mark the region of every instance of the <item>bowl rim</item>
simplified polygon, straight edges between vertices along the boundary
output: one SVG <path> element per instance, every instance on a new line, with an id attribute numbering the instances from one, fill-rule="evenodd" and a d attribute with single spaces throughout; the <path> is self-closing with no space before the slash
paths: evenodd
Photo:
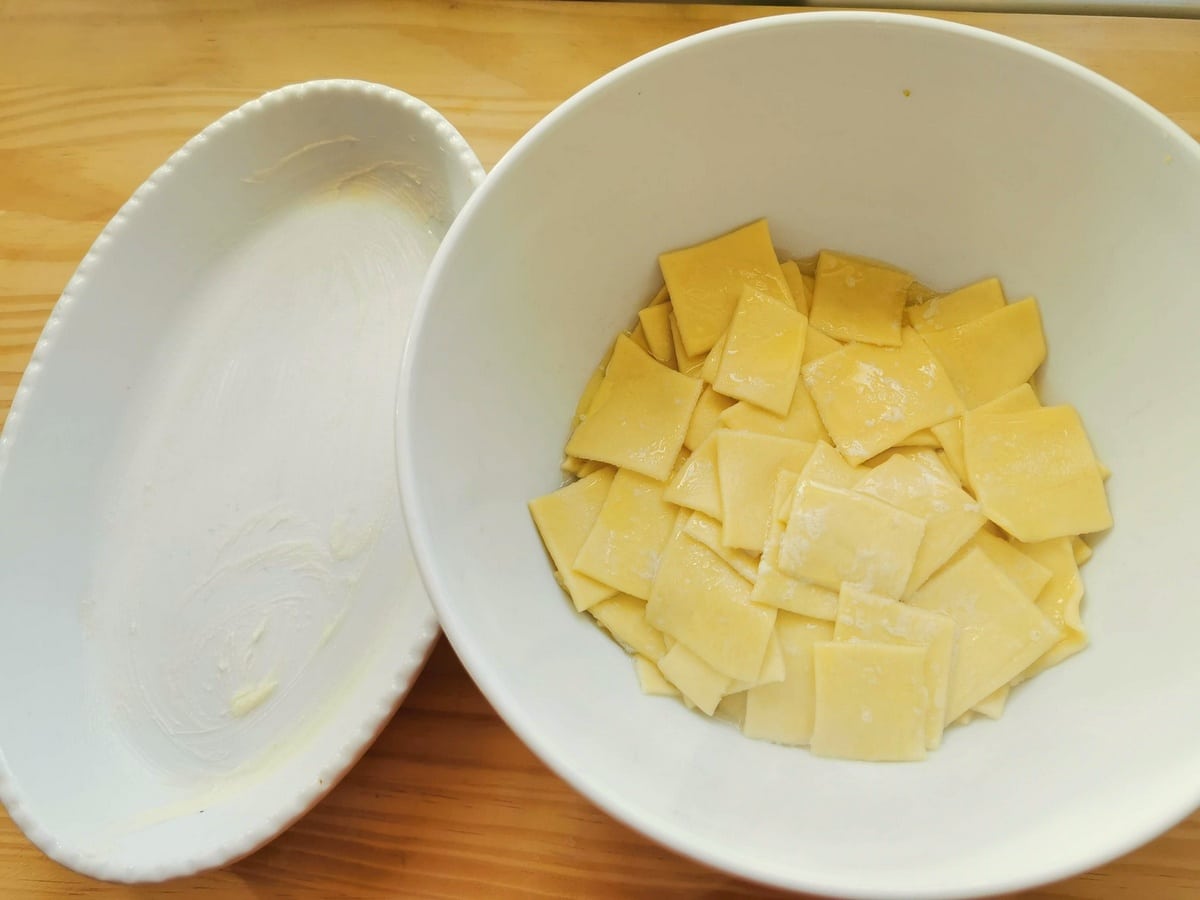
<path id="1" fill-rule="evenodd" d="M 159 882 L 223 866 L 245 857 L 279 835 L 329 793 L 369 747 L 410 691 L 435 645 L 440 628 L 432 605 L 427 605 L 414 623 L 409 649 L 396 661 L 389 679 L 371 697 L 365 715 L 343 734 L 336 752 L 316 760 L 319 777 L 295 785 L 271 809 L 208 851 L 190 853 L 170 863 L 149 859 L 122 867 L 63 843 L 49 826 L 29 808 L 28 791 L 13 773 L 0 746 L 0 803 L 29 841 L 55 862 L 82 874 L 105 881 L 125 883 Z M 100 232 L 67 283 L 49 315 L 18 385 L 0 440 L 0 488 L 4 482 L 12 446 L 24 429 L 27 408 L 42 369 L 58 356 L 60 326 L 73 316 L 80 295 L 85 293 L 91 269 L 105 257 L 108 245 L 126 230 L 128 220 L 181 164 L 203 151 L 213 137 L 264 110 L 329 94 L 378 100 L 429 129 L 430 140 L 439 144 L 453 165 L 460 167 L 473 189 L 484 179 L 484 170 L 472 148 L 446 118 L 423 101 L 399 89 L 358 79 L 316 79 L 275 88 L 230 110 L 188 139 L 140 184 Z"/>
<path id="2" fill-rule="evenodd" d="M 825 896 L 886 900 L 956 900 L 1016 892 L 1068 878 L 1096 868 L 1143 845 L 1183 820 L 1200 806 L 1200 788 L 1180 792 L 1178 802 L 1126 818 L 1126 828 L 1083 851 L 998 879 L 962 879 L 933 886 L 923 885 L 919 893 L 910 888 L 873 883 L 867 885 L 845 877 L 807 877 L 781 866 L 768 869 L 752 864 L 714 843 L 701 844 L 682 832 L 672 820 L 652 814 L 622 796 L 594 787 L 588 774 L 545 743 L 533 715 L 528 715 L 490 661 L 485 647 L 477 643 L 442 578 L 432 542 L 416 500 L 420 478 L 413 461 L 412 436 L 419 432 L 413 401 L 416 349 L 426 328 L 434 291 L 477 207 L 488 202 L 496 183 L 521 156 L 562 120 L 635 71 L 675 53 L 734 36 L 776 28 L 851 23 L 935 31 L 999 47 L 1069 75 L 1139 113 L 1200 164 L 1200 145 L 1177 123 L 1128 90 L 1080 64 L 1025 41 L 974 26 L 908 13 L 845 10 L 780 13 L 716 27 L 667 43 L 613 69 L 566 99 L 512 145 L 460 212 L 434 258 L 416 304 L 399 378 L 396 423 L 402 452 L 397 454 L 403 508 L 418 567 L 445 633 L 468 674 L 508 726 L 547 767 L 605 813 L 657 843 L 700 864 L 763 885 Z"/>

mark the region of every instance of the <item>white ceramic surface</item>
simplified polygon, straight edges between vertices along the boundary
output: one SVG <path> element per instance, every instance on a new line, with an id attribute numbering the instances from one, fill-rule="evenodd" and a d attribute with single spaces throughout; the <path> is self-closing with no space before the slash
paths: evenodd
<path id="1" fill-rule="evenodd" d="M 50 856 L 88 875 L 124 881 L 160 880 L 228 862 L 273 837 L 326 792 L 367 746 L 416 678 L 438 629 L 413 563 L 395 482 L 394 384 L 417 291 L 440 237 L 484 173 L 472 152 L 444 118 L 406 93 L 360 82 L 328 80 L 276 90 L 227 115 L 188 143 L 141 187 L 101 234 L 56 305 L 18 392 L 0 444 L 0 799 L 21 828 Z"/>
<path id="2" fill-rule="evenodd" d="M 1200 493 L 1193 457 L 1199 430 L 1196 284 L 1200 284 L 1200 148 L 1166 118 L 1095 74 L 1026 44 L 949 23 L 872 13 L 820 13 L 760 20 L 710 32 L 651 53 L 593 84 L 549 116 L 502 160 L 450 231 L 420 299 L 400 387 L 402 487 L 417 557 L 446 632 L 470 672 L 505 719 L 546 762 L 600 806 L 664 844 L 723 869 L 776 885 L 842 896 L 931 900 L 1013 890 L 1088 869 L 1147 840 L 1189 813 L 1200 800 L 1200 674 L 1194 648 L 1200 622 L 1192 528 Z M 942 748 L 923 764 L 858 764 L 750 741 L 667 700 L 640 696 L 628 658 L 564 601 L 526 510 L 526 501 L 557 486 L 562 448 L 576 399 L 602 351 L 659 284 L 655 255 L 766 215 L 779 246 L 794 254 L 838 246 L 904 265 L 944 289 L 998 272 L 1012 297 L 1037 293 L 1050 343 L 1045 395 L 1078 404 L 1107 465 L 1116 525 L 1085 570 L 1092 648 L 1015 693 L 1002 720 L 950 731 Z"/>

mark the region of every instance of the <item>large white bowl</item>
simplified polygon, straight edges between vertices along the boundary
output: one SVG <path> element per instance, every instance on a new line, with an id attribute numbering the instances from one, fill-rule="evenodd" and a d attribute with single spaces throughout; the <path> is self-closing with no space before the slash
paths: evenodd
<path id="1" fill-rule="evenodd" d="M 774 885 L 844 896 L 946 898 L 1013 890 L 1086 870 L 1145 841 L 1184 817 L 1200 800 L 1200 671 L 1194 646 L 1200 626 L 1193 528 L 1200 491 L 1194 456 L 1200 428 L 1197 284 L 1200 274 L 1200 150 L 1181 130 L 1137 99 L 1090 72 L 1029 45 L 958 25 L 894 15 L 831 13 L 778 17 L 719 29 L 658 50 L 599 80 L 549 116 L 504 158 L 450 231 L 423 290 L 405 364 L 400 401 L 402 486 L 417 556 L 446 633 L 476 681 L 507 722 L 553 769 L 608 812 L 668 846 L 714 866 Z M 780 246 L 795 254 L 837 246 L 902 264 L 942 287 L 999 272 L 1012 296 L 1038 295 L 1051 347 L 1046 396 L 1079 405 L 1103 460 L 1115 471 L 1109 489 L 1117 524 L 1085 571 L 1092 648 L 1018 692 L 1001 722 L 950 731 L 941 749 L 923 764 L 886 765 L 831 761 L 742 737 L 671 702 L 640 696 L 628 658 L 564 601 L 527 512 L 526 501 L 560 484 L 558 466 L 575 400 L 601 353 L 658 284 L 656 252 L 702 239 L 765 215 Z"/>

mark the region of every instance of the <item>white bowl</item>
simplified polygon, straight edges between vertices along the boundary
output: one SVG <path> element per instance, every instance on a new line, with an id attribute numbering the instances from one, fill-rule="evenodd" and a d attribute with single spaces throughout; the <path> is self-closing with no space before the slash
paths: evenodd
<path id="1" fill-rule="evenodd" d="M 411 558 L 396 488 L 393 419 L 395 379 L 416 294 L 441 235 L 484 173 L 456 131 L 430 107 L 398 91 L 358 81 L 301 84 L 267 94 L 222 118 L 188 143 L 142 186 L 102 233 L 56 305 L 20 387 L 0 445 L 0 796 L 16 823 L 51 857 L 88 875 L 124 881 L 158 880 L 224 864 L 271 838 L 322 796 L 363 751 L 408 690 L 438 632 Z"/>
<path id="2" fill-rule="evenodd" d="M 1200 282 L 1200 150 L 1179 128 L 1129 94 L 1078 66 L 1006 37 L 927 19 L 868 13 L 820 13 L 765 19 L 713 31 L 660 49 L 605 77 L 553 112 L 503 159 L 451 229 L 422 292 L 403 372 L 400 405 L 402 491 L 419 563 L 446 632 L 473 677 L 513 729 L 558 773 L 612 815 L 680 852 L 722 869 L 777 886 L 843 896 L 946 898 L 1015 890 L 1091 868 L 1158 834 L 1200 802 L 1200 672 L 1194 653 L 1200 622 L 1192 525 L 1200 498 L 1194 447 L 1200 435 L 1197 286 Z M 603 350 L 658 285 L 656 253 L 705 238 L 765 215 L 778 245 L 796 255 L 830 245 L 893 261 L 946 288 L 997 272 L 1012 296 L 1038 295 L 1051 349 L 1044 390 L 1080 407 L 1102 459 L 1115 471 L 1109 489 L 1117 524 L 1085 571 L 1092 648 L 1016 693 L 1002 721 L 950 731 L 942 748 L 923 764 L 887 765 L 831 761 L 749 739 L 668 701 L 640 696 L 628 658 L 564 601 L 526 510 L 526 501 L 559 485 L 561 453 L 576 398 Z"/>

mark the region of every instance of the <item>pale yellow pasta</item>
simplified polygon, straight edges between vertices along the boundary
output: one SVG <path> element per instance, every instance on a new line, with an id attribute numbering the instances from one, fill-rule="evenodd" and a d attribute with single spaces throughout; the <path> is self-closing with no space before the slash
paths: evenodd
<path id="1" fill-rule="evenodd" d="M 918 761 L 954 735 L 946 727 L 1000 716 L 1025 688 L 1013 688 L 1086 648 L 1080 567 L 1094 552 L 1082 536 L 1112 527 L 1105 486 L 1108 470 L 1096 457 L 1078 411 L 1067 405 L 1044 407 L 1030 381 L 1048 353 L 1036 300 L 1009 302 L 994 276 L 942 294 L 889 264 L 834 251 L 781 263 L 765 219 L 659 257 L 665 284 L 603 359 L 577 404 L 561 469 L 578 479 L 529 503 L 533 519 L 553 563 L 555 579 L 572 600 L 631 655 L 643 695 L 671 698 L 754 739 L 809 749 L 818 756 L 877 761 Z"/>

